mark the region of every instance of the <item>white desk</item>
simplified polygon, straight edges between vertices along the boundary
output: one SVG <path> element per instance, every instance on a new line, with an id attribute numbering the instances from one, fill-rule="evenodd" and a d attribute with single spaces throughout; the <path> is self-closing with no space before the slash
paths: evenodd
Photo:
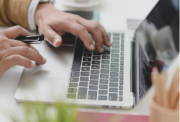
<path id="1" fill-rule="evenodd" d="M 136 0 L 128 0 L 130 1 L 124 0 L 103 0 L 103 3 L 99 6 L 91 8 L 87 8 L 86 10 L 96 10 L 100 12 L 100 22 L 106 29 L 107 30 L 127 30 L 126 21 L 127 12 L 126 8 L 130 9 L 130 7 L 126 7 L 129 2 L 132 1 L 134 2 Z M 14 98 L 14 94 L 18 84 L 22 71 L 23 68 L 18 66 L 14 66 L 16 67 L 13 67 L 8 71 L 1 75 L 0 76 L 0 110 L 12 111 L 19 116 L 21 115 L 18 112 L 20 107 L 17 103 Z M 130 114 L 149 115 L 149 105 L 148 98 L 149 100 L 149 95 L 147 95 L 137 106 L 129 110 L 128 110 L 101 109 L 100 111 L 104 112 L 113 113 Z M 71 7 L 63 6 L 60 1 L 56 1 L 55 7 L 59 9 L 60 10 L 78 10 L 80 9 L 69 8 Z M 2 119 L 2 122 L 6 122 L 8 121 L 7 117 L 3 117 L 3 115 L 1 112 L 0 117 L 0 122 Z M 144 1 L 148 1 L 148 3 L 143 2 L 145 6 L 146 5 L 151 1 L 153 2 L 158 0 L 143 0 Z M 93 109 L 81 109 L 84 111 L 93 111 Z M 1 31 L 7 28 L 5 27 L 0 27 L 0 31 Z M 142 2 L 142 0 L 137 0 L 137 1 Z"/>

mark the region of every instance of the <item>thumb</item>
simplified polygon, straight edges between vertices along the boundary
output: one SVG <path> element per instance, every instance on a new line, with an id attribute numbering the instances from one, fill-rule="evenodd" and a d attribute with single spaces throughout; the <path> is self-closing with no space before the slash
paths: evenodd
<path id="1" fill-rule="evenodd" d="M 45 28 L 42 34 L 44 34 L 45 38 L 55 47 L 59 47 L 61 45 L 62 41 L 62 39 L 60 35 L 56 33 L 53 29 L 49 28 Z"/>

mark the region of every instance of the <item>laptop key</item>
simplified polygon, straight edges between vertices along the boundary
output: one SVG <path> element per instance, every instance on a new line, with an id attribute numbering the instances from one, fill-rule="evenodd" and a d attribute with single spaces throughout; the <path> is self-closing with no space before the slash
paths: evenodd
<path id="1" fill-rule="evenodd" d="M 83 61 L 82 66 L 90 66 L 90 62 L 84 62 Z"/>
<path id="2" fill-rule="evenodd" d="M 109 74 L 109 70 L 103 69 L 101 69 L 101 73 L 104 74 Z"/>
<path id="3" fill-rule="evenodd" d="M 100 79 L 100 84 L 108 84 L 108 80 L 102 79 Z"/>
<path id="4" fill-rule="evenodd" d="M 122 85 L 123 85 L 123 81 L 120 81 L 119 84 Z"/>
<path id="5" fill-rule="evenodd" d="M 110 72 L 110 77 L 118 77 L 119 74 L 115 72 Z"/>
<path id="6" fill-rule="evenodd" d="M 87 87 L 88 85 L 88 83 L 86 82 L 81 82 L 80 81 L 79 86 L 82 86 Z"/>
<path id="7" fill-rule="evenodd" d="M 99 74 L 99 70 L 91 70 L 91 74 Z"/>
<path id="8" fill-rule="evenodd" d="M 110 54 L 110 51 L 105 51 L 101 54 L 108 54 L 106 55 Z"/>
<path id="9" fill-rule="evenodd" d="M 120 70 L 124 70 L 124 66 L 121 65 L 120 68 Z"/>
<path id="10" fill-rule="evenodd" d="M 70 82 L 78 82 L 79 80 L 79 78 L 70 78 Z"/>
<path id="11" fill-rule="evenodd" d="M 109 75 L 104 74 L 100 74 L 100 78 L 108 79 L 109 77 Z"/>
<path id="12" fill-rule="evenodd" d="M 123 101 L 123 97 L 119 97 L 119 101 Z"/>
<path id="13" fill-rule="evenodd" d="M 92 61 L 92 64 L 98 64 L 99 66 L 100 62 L 101 61 Z"/>
<path id="14" fill-rule="evenodd" d="M 90 80 L 90 84 L 94 85 L 98 85 L 98 80 Z"/>
<path id="15" fill-rule="evenodd" d="M 110 51 L 110 47 L 104 47 L 104 51 Z"/>
<path id="16" fill-rule="evenodd" d="M 90 85 L 89 88 L 91 90 L 97 90 L 98 88 L 98 86 L 96 86 Z"/>
<path id="17" fill-rule="evenodd" d="M 76 94 L 67 94 L 67 98 L 75 99 L 76 98 Z"/>
<path id="18" fill-rule="evenodd" d="M 78 85 L 78 83 L 69 83 L 69 87 L 77 87 Z"/>
<path id="19" fill-rule="evenodd" d="M 76 72 L 72 71 L 71 73 L 71 77 L 79 77 L 80 72 Z"/>
<path id="20" fill-rule="evenodd" d="M 119 59 L 115 58 L 111 58 L 111 62 L 119 62 Z"/>
<path id="21" fill-rule="evenodd" d="M 104 69 L 109 69 L 109 65 L 101 65 L 101 68 Z"/>
<path id="22" fill-rule="evenodd" d="M 124 57 L 120 57 L 120 60 L 124 60 Z"/>
<path id="23" fill-rule="evenodd" d="M 119 67 L 119 63 L 111 63 L 111 67 L 115 67 L 115 68 Z"/>
<path id="24" fill-rule="evenodd" d="M 104 55 L 103 54 L 102 59 L 110 59 L 110 56 Z"/>
<path id="25" fill-rule="evenodd" d="M 99 75 L 90 75 L 90 79 L 99 79 Z"/>
<path id="26" fill-rule="evenodd" d="M 117 101 L 117 94 L 109 93 L 109 101 Z"/>
<path id="27" fill-rule="evenodd" d="M 120 36 L 120 33 L 113 33 L 113 36 Z"/>
<path id="28" fill-rule="evenodd" d="M 119 91 L 119 95 L 123 95 L 123 91 Z"/>
<path id="29" fill-rule="evenodd" d="M 77 89 L 75 88 L 68 88 L 68 93 L 76 93 L 77 91 Z"/>
<path id="30" fill-rule="evenodd" d="M 120 65 L 124 65 L 124 62 L 122 61 L 120 61 Z"/>
<path id="31" fill-rule="evenodd" d="M 101 53 L 97 52 L 93 52 L 93 55 L 101 55 Z"/>
<path id="32" fill-rule="evenodd" d="M 84 57 L 91 57 L 93 55 L 90 53 L 84 53 Z"/>
<path id="33" fill-rule="evenodd" d="M 87 93 L 87 88 L 82 88 L 80 87 L 78 91 L 77 99 L 86 99 Z"/>
<path id="34" fill-rule="evenodd" d="M 114 41 L 113 40 L 112 45 L 119 45 L 119 41 Z"/>
<path id="35" fill-rule="evenodd" d="M 117 72 L 119 72 L 119 69 L 117 68 L 111 68 L 110 71 Z"/>
<path id="36" fill-rule="evenodd" d="M 112 45 L 112 48 L 115 49 L 119 49 L 119 46 L 117 45 Z"/>
<path id="37" fill-rule="evenodd" d="M 110 82 L 118 82 L 118 78 L 110 78 Z"/>
<path id="38" fill-rule="evenodd" d="M 122 33 L 121 36 L 121 38 L 124 38 L 124 33 Z"/>
<path id="39" fill-rule="evenodd" d="M 107 96 L 98 96 L 98 100 L 107 100 Z"/>
<path id="40" fill-rule="evenodd" d="M 93 56 L 93 59 L 96 60 L 100 60 L 100 56 Z"/>
<path id="41" fill-rule="evenodd" d="M 98 65 L 93 65 L 92 64 L 91 69 L 100 69 L 100 66 Z"/>
<path id="42" fill-rule="evenodd" d="M 89 81 L 89 77 L 80 77 L 80 81 Z"/>
<path id="43" fill-rule="evenodd" d="M 108 93 L 107 90 L 99 90 L 99 94 L 107 94 Z"/>
<path id="44" fill-rule="evenodd" d="M 84 71 L 90 71 L 90 67 L 82 67 L 81 70 Z"/>
<path id="45" fill-rule="evenodd" d="M 81 72 L 81 76 L 89 76 L 89 72 Z"/>
<path id="46" fill-rule="evenodd" d="M 110 52 L 115 53 L 119 53 L 119 50 L 113 50 Z"/>
<path id="47" fill-rule="evenodd" d="M 109 92 L 118 92 L 118 88 L 109 88 Z"/>
<path id="48" fill-rule="evenodd" d="M 118 37 L 112 37 L 114 38 L 112 39 L 117 41 L 121 39 Z"/>
<path id="49" fill-rule="evenodd" d="M 122 46 L 121 51 L 124 51 L 124 47 L 123 48 Z"/>
<path id="50" fill-rule="evenodd" d="M 97 91 L 88 91 L 88 99 L 91 100 L 96 100 L 97 98 Z"/>
<path id="51" fill-rule="evenodd" d="M 119 90 L 123 90 L 123 86 L 119 86 Z"/>
<path id="52" fill-rule="evenodd" d="M 111 62 L 108 60 L 102 60 L 102 64 L 109 64 Z"/>
<path id="53" fill-rule="evenodd" d="M 99 85 L 99 89 L 108 89 L 108 85 Z"/>
<path id="54" fill-rule="evenodd" d="M 115 58 L 119 58 L 119 54 L 111 54 L 111 57 Z"/>
<path id="55" fill-rule="evenodd" d="M 118 87 L 118 83 L 110 83 L 109 86 L 112 87 Z"/>
<path id="56" fill-rule="evenodd" d="M 83 58 L 83 61 L 91 61 L 91 58 Z"/>

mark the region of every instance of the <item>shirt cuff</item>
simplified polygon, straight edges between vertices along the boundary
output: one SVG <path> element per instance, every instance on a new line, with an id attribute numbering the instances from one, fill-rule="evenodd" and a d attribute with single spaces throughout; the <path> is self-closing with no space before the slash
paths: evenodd
<path id="1" fill-rule="evenodd" d="M 40 1 L 41 0 L 32 0 L 29 6 L 28 11 L 27 17 L 28 19 L 28 23 L 31 30 L 32 31 L 36 30 L 36 27 L 34 17 L 36 9 Z"/>

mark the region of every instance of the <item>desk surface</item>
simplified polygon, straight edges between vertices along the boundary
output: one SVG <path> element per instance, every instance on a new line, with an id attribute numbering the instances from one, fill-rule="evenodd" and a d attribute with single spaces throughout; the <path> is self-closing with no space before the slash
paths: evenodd
<path id="1" fill-rule="evenodd" d="M 96 10 L 100 12 L 100 22 L 106 29 L 107 30 L 127 30 L 126 18 L 127 14 L 127 10 L 126 8 L 130 9 L 127 4 L 135 0 L 128 0 L 128 2 L 125 0 L 103 0 L 102 5 L 91 8 L 86 8 L 86 10 Z M 19 81 L 23 68 L 18 66 L 14 66 L 16 67 L 13 67 L 9 70 L 1 75 L 0 76 L 0 112 L 6 110 L 12 111 L 17 114 L 20 108 L 21 108 L 14 98 L 14 94 L 18 85 Z M 110 113 L 129 114 L 148 115 L 149 115 L 149 104 L 148 100 L 149 98 L 149 94 L 145 96 L 145 97 L 137 106 L 131 109 L 127 110 L 107 109 L 106 109 L 99 110 L 106 113 Z M 56 1 L 55 7 L 60 10 L 78 10 L 80 9 L 71 8 L 66 6 L 62 6 L 61 1 Z M 4 120 L 2 121 L 4 122 L 8 121 L 7 117 L 6 117 L 2 115 L 4 114 L 0 113 L 0 120 Z M 93 111 L 95 110 L 89 108 L 87 109 L 80 109 L 83 111 Z M 148 1 L 147 4 L 143 1 L 144 5 L 150 4 L 149 3 L 149 1 L 158 1 L 156 0 L 143 0 L 144 1 Z M 0 32 L 8 27 L 1 27 L 0 25 Z M 142 0 L 136 0 L 139 2 L 142 2 Z"/>

